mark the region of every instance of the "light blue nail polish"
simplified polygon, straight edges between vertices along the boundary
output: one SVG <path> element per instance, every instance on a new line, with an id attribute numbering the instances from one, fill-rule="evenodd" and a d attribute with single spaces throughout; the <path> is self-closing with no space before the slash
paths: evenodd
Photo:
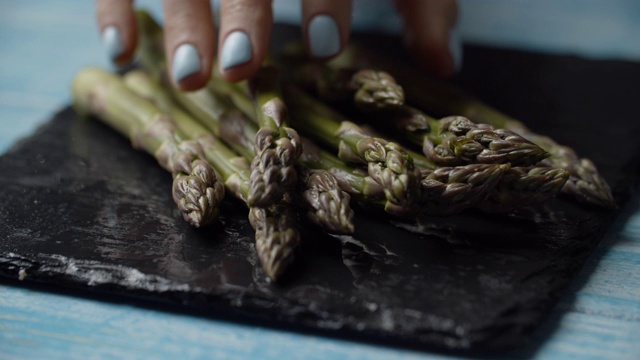
<path id="1" fill-rule="evenodd" d="M 456 73 L 460 71 L 462 67 L 463 57 L 463 48 L 461 39 L 457 28 L 455 28 L 450 30 L 449 37 L 449 50 L 453 58 L 454 64 L 454 68 Z"/>
<path id="2" fill-rule="evenodd" d="M 340 49 L 340 39 L 339 30 L 336 22 L 331 16 L 325 15 L 318 15 L 310 20 L 307 31 L 308 33 L 308 39 L 311 55 L 318 57 L 327 57 L 332 56 L 338 53 Z"/>
<path id="3" fill-rule="evenodd" d="M 224 70 L 250 61 L 252 57 L 252 49 L 250 40 L 247 34 L 241 31 L 236 31 L 229 34 L 226 38 L 224 42 L 220 56 L 220 63 L 222 70 Z"/>
<path id="4" fill-rule="evenodd" d="M 200 71 L 201 69 L 201 63 L 200 56 L 194 45 L 186 43 L 179 46 L 175 51 L 173 56 L 172 75 L 173 79 L 177 82 L 179 82 L 186 77 Z"/>
<path id="5" fill-rule="evenodd" d="M 124 51 L 120 34 L 118 28 L 112 25 L 105 28 L 102 33 L 101 38 L 104 47 L 106 52 L 109 59 L 113 61 L 119 57 Z"/>

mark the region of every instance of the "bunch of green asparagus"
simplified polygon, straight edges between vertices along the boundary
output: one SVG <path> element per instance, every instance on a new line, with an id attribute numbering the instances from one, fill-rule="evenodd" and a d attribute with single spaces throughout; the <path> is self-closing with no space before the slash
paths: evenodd
<path id="1" fill-rule="evenodd" d="M 275 281 L 294 260 L 300 240 L 297 215 L 302 214 L 313 224 L 332 234 L 352 234 L 355 230 L 351 200 L 367 208 L 377 208 L 394 216 L 412 218 L 421 214 L 447 216 L 472 208 L 488 212 L 509 212 L 525 205 L 545 201 L 562 191 L 597 204 L 613 204 L 593 195 L 594 189 L 608 189 L 591 162 L 574 157 L 572 166 L 557 161 L 561 156 L 552 140 L 545 138 L 542 149 L 530 134 L 521 136 L 515 131 L 472 122 L 461 115 L 435 119 L 406 103 L 407 90 L 385 71 L 355 68 L 355 62 L 340 68 L 291 60 L 291 54 L 279 61 L 287 63 L 287 73 L 272 65 L 264 66 L 253 79 L 233 85 L 214 77 L 207 87 L 195 92 L 180 92 L 169 83 L 162 45 L 162 28 L 147 14 L 141 11 L 138 15 L 140 69 L 121 76 L 94 68 L 81 69 L 73 81 L 72 90 L 75 107 L 81 113 L 95 116 L 131 139 L 133 146 L 149 152 L 174 178 L 173 197 L 186 220 L 197 227 L 215 221 L 225 190 L 246 204 L 250 223 L 255 231 L 255 250 L 266 274 Z"/>

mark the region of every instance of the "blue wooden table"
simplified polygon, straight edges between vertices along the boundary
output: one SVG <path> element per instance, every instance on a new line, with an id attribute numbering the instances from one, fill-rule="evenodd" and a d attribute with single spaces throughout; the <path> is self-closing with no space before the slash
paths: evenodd
<path id="1" fill-rule="evenodd" d="M 412 359 L 437 358 L 449 359 L 455 357 L 341 340 L 155 310 L 125 303 L 115 303 L 45 292 L 0 283 L 0 359 L 48 358 L 206 358 L 227 359 L 248 358 L 271 359 L 295 358 L 308 359 Z M 101 48 L 93 17 L 93 1 L 52 0 L 48 1 L 0 1 L 0 154 L 20 138 L 28 135 L 69 101 L 68 84 L 75 71 L 86 64 L 108 66 Z M 630 201 L 625 211 L 545 322 L 538 330 L 532 344 L 508 356 L 527 358 L 579 358 L 640 359 L 640 343 L 637 339 L 640 329 L 640 196 L 635 195 Z M 461 31 L 465 39 L 470 41 L 564 53 L 568 51 L 595 58 L 610 57 L 639 61 L 640 57 L 640 5 L 632 0 L 606 1 L 519 1 L 489 0 L 481 2 L 462 1 Z M 357 14 L 353 21 L 360 28 L 370 27 L 371 19 L 376 13 L 371 10 Z M 398 30 L 398 19 L 391 19 L 378 27 L 390 31 Z M 138 1 L 159 13 L 159 1 Z M 296 17 L 295 10 L 283 13 L 288 20 Z"/>

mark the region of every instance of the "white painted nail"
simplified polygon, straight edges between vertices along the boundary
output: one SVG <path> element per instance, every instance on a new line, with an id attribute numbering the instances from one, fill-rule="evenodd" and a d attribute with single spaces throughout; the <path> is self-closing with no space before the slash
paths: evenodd
<path id="1" fill-rule="evenodd" d="M 461 71 L 463 60 L 463 48 L 461 39 L 458 28 L 456 27 L 451 29 L 449 33 L 449 50 L 453 58 L 454 64 L 454 68 L 456 73 Z"/>
<path id="2" fill-rule="evenodd" d="M 102 32 L 101 38 L 103 46 L 110 60 L 114 61 L 124 52 L 124 48 L 122 44 L 122 39 L 119 31 L 116 26 L 110 25 L 105 28 Z"/>
<path id="3" fill-rule="evenodd" d="M 337 54 L 340 50 L 340 38 L 338 26 L 334 19 L 330 16 L 322 14 L 316 16 L 309 21 L 307 32 L 311 55 L 318 57 L 329 57 Z"/>
<path id="4" fill-rule="evenodd" d="M 229 34 L 224 41 L 220 57 L 220 63 L 222 70 L 224 70 L 250 61 L 252 57 L 252 49 L 250 40 L 247 34 L 241 31 L 236 31 Z"/>
<path id="5" fill-rule="evenodd" d="M 177 82 L 179 82 L 188 76 L 198 72 L 201 70 L 201 63 L 200 56 L 194 45 L 186 43 L 179 46 L 175 51 L 173 56 L 172 75 L 173 79 Z"/>

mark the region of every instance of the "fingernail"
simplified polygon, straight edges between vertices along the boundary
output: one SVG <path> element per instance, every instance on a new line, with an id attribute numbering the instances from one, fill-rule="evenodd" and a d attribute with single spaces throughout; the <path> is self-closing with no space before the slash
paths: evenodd
<path id="1" fill-rule="evenodd" d="M 462 67 L 463 57 L 463 48 L 462 43 L 459 32 L 457 28 L 452 28 L 449 33 L 449 50 L 453 58 L 454 64 L 454 68 L 456 73 L 460 71 Z"/>
<path id="2" fill-rule="evenodd" d="M 325 15 L 318 15 L 311 19 L 308 25 L 308 38 L 311 55 L 318 57 L 327 57 L 332 56 L 338 53 L 340 49 L 340 39 L 339 30 L 336 22 L 331 16 Z"/>
<path id="3" fill-rule="evenodd" d="M 124 51 L 120 34 L 118 29 L 116 26 L 110 25 L 104 29 L 101 36 L 103 45 L 106 51 L 107 55 L 111 61 L 115 61 Z"/>
<path id="4" fill-rule="evenodd" d="M 188 76 L 200 71 L 201 67 L 200 56 L 194 45 L 186 43 L 179 46 L 175 51 L 173 57 L 172 74 L 174 81 L 179 82 Z"/>
<path id="5" fill-rule="evenodd" d="M 250 61 L 252 57 L 252 49 L 250 40 L 247 34 L 241 31 L 236 31 L 229 34 L 226 38 L 223 45 L 220 57 L 220 63 L 222 70 L 224 70 Z"/>

